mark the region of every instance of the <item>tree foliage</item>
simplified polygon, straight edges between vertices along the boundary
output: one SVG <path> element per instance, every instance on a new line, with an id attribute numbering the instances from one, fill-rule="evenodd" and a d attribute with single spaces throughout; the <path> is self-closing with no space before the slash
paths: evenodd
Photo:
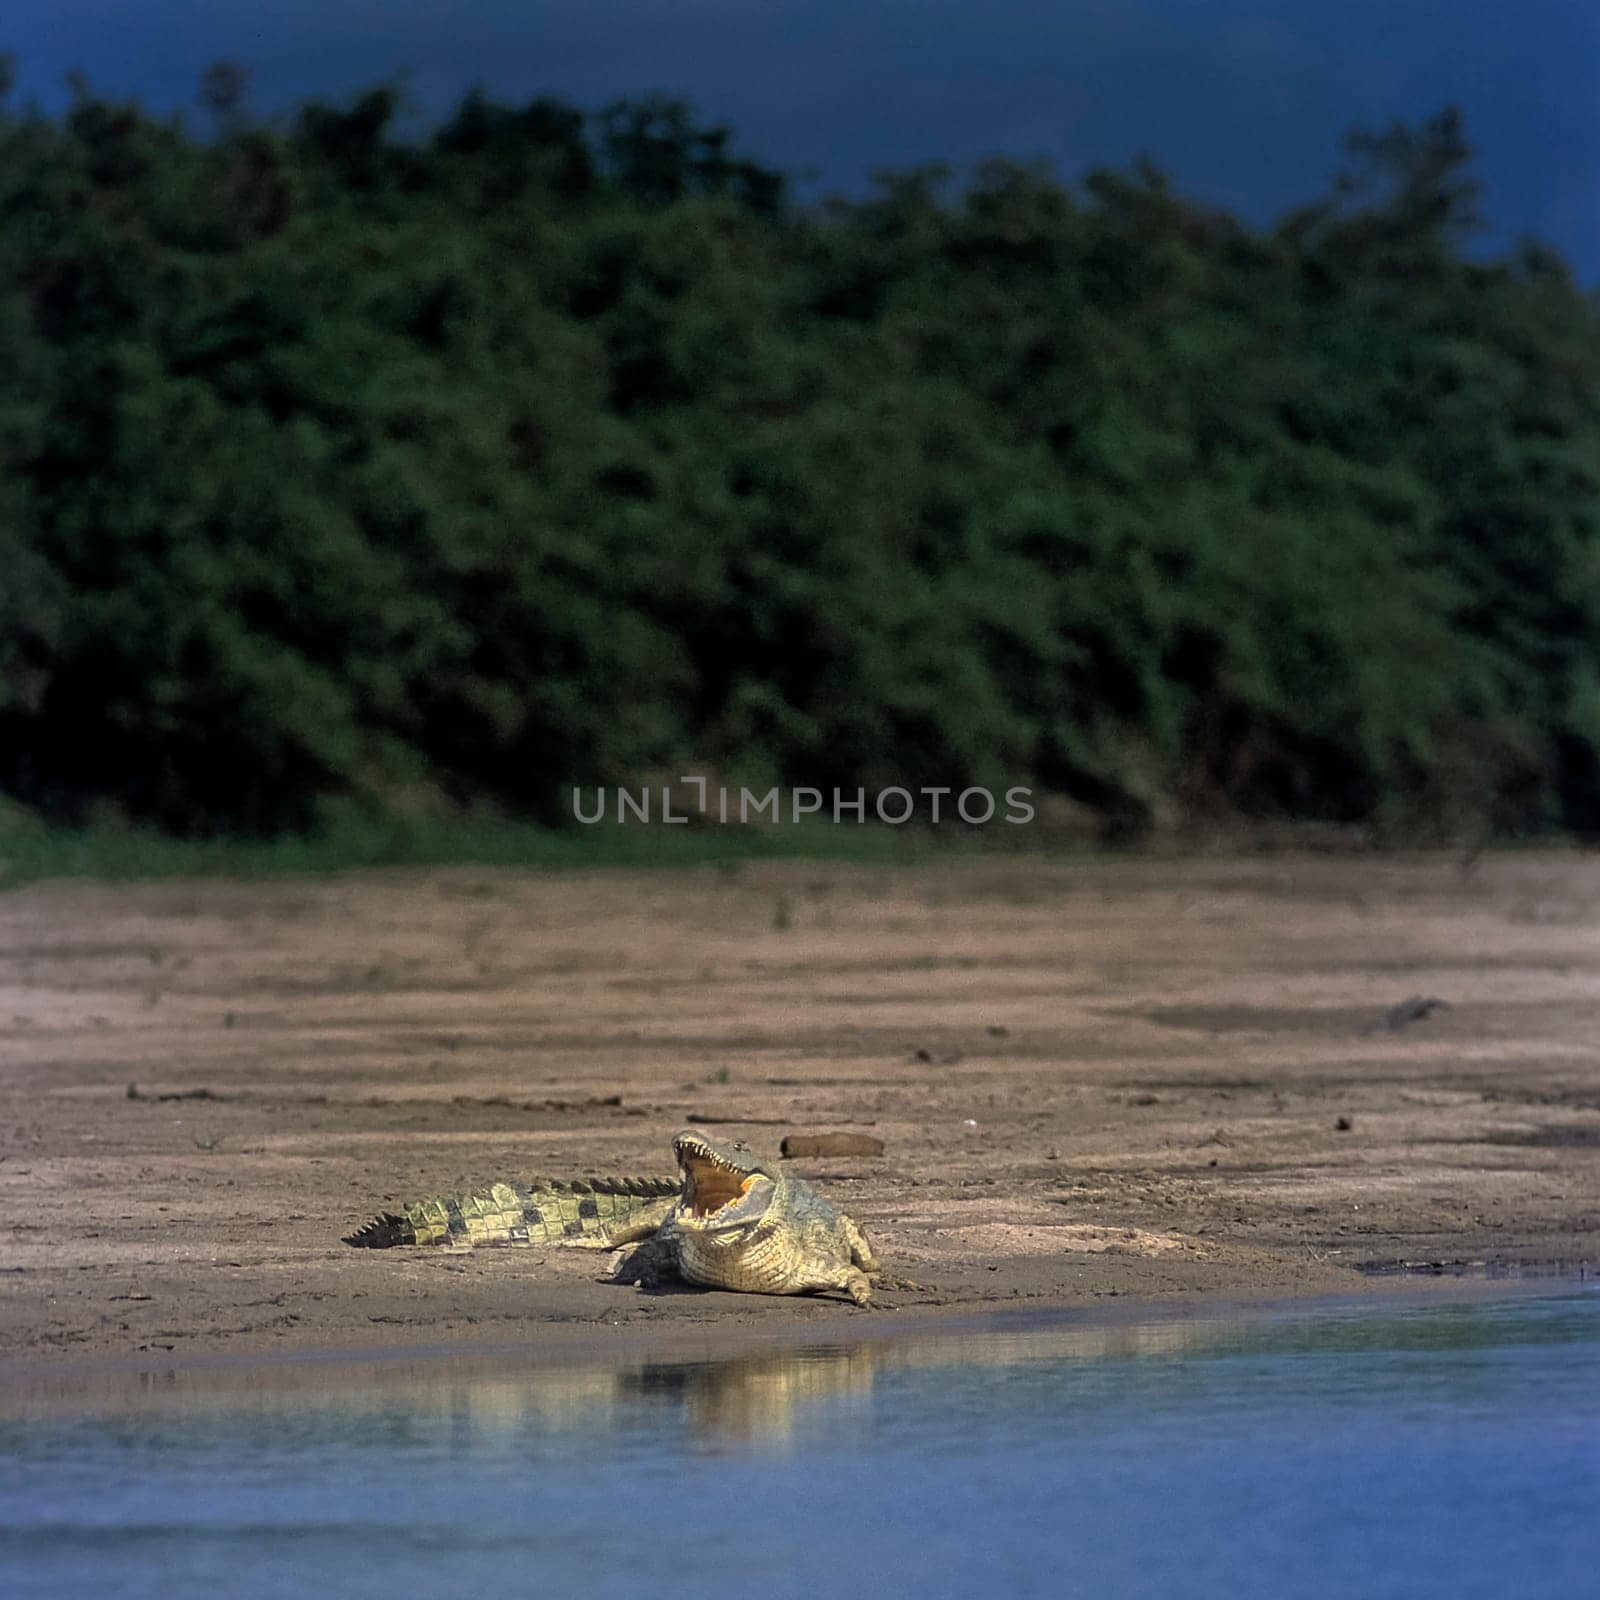
<path id="1" fill-rule="evenodd" d="M 782 180 L 676 101 L 624 102 L 591 119 L 550 99 L 505 106 L 475 92 L 421 141 L 400 138 L 392 85 L 273 124 L 250 117 L 243 75 L 222 65 L 204 79 L 205 132 L 80 90 L 60 117 L 0 108 L 0 787 L 69 819 L 108 807 L 185 832 L 307 826 L 334 803 L 470 805 L 556 817 L 568 787 L 709 765 L 734 780 L 859 785 L 1029 782 L 1092 806 L 1119 830 L 1205 810 L 1363 821 L 1398 830 L 1600 828 L 1600 314 L 1546 250 L 1487 263 L 1463 252 L 1476 218 L 1469 149 L 1456 116 L 1353 138 L 1334 193 L 1263 233 L 1184 199 L 1149 165 L 1065 186 L 1040 168 L 996 161 L 959 187 L 936 168 L 885 176 L 866 199 L 799 209 Z"/>

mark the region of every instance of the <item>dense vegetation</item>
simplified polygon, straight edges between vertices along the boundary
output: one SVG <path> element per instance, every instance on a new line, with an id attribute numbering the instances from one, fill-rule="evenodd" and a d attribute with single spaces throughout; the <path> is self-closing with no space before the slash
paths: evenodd
<path id="1" fill-rule="evenodd" d="M 325 824 L 342 807 L 560 817 L 569 787 L 707 767 L 744 784 L 1036 784 L 1133 831 L 1196 812 L 1363 821 L 1394 832 L 1600 828 L 1600 310 L 1540 248 L 1489 264 L 1463 251 L 1475 217 L 1469 155 L 1456 117 L 1352 140 L 1336 192 L 1264 232 L 1185 200 L 1152 168 L 1094 174 L 1077 190 L 1034 167 L 995 162 L 959 188 L 933 169 L 886 176 L 864 201 L 797 207 L 783 182 L 672 101 L 628 102 L 592 119 L 546 99 L 509 107 L 473 94 L 434 132 L 400 138 L 392 89 L 266 123 L 244 113 L 238 74 L 215 69 L 200 130 L 80 91 L 64 114 L 0 113 L 0 790 L 57 820 L 122 816 L 182 832 L 270 832 Z"/>

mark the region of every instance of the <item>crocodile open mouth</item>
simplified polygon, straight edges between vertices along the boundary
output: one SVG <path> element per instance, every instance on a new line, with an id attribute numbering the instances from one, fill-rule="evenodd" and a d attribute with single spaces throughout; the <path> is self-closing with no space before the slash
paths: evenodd
<path id="1" fill-rule="evenodd" d="M 684 1207 L 696 1218 L 710 1217 L 744 1196 L 758 1181 L 759 1175 L 742 1170 L 723 1161 L 708 1149 L 688 1140 L 678 1140 L 674 1146 L 678 1161 L 685 1178 Z"/>

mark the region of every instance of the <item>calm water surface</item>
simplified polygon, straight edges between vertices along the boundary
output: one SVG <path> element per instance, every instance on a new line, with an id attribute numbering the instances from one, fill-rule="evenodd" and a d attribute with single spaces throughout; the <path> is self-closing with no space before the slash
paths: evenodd
<path id="1" fill-rule="evenodd" d="M 530 1357 L 419 1360 L 56 1380 L 0 1391 L 0 1593 L 7 1597 L 460 1597 L 668 1596 L 719 1585 L 750 1600 L 841 1595 L 1344 1597 L 1581 1597 L 1600 1594 L 1600 1294 L 1589 1290 L 1498 1302 L 1343 1308 L 1106 1326 L 1065 1319 L 1002 1331 L 776 1351 L 712 1361 L 540 1366 Z"/>

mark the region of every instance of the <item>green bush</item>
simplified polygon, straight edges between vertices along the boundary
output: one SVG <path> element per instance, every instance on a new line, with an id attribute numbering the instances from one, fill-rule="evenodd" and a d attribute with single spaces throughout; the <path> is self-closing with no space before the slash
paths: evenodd
<path id="1" fill-rule="evenodd" d="M 1396 833 L 1600 828 L 1600 317 L 1557 260 L 1534 246 L 1492 263 L 1465 252 L 1475 200 L 1458 120 L 1356 138 L 1335 195 L 1263 233 L 1181 199 L 1153 169 L 1096 174 L 1075 191 L 1037 168 L 993 162 L 960 188 L 935 169 L 887 176 L 869 199 L 798 209 L 781 179 L 670 100 L 619 104 L 593 120 L 550 100 L 503 107 L 476 93 L 423 142 L 397 139 L 391 88 L 266 124 L 245 115 L 236 72 L 208 74 L 209 135 L 82 92 L 63 116 L 0 115 L 0 778 L 11 799 L 68 822 L 117 815 L 179 833 L 307 829 L 339 811 L 562 817 L 569 789 L 709 765 L 734 780 L 852 786 L 1028 783 L 1093 806 L 1119 832 L 1206 811 L 1360 821 Z"/>

